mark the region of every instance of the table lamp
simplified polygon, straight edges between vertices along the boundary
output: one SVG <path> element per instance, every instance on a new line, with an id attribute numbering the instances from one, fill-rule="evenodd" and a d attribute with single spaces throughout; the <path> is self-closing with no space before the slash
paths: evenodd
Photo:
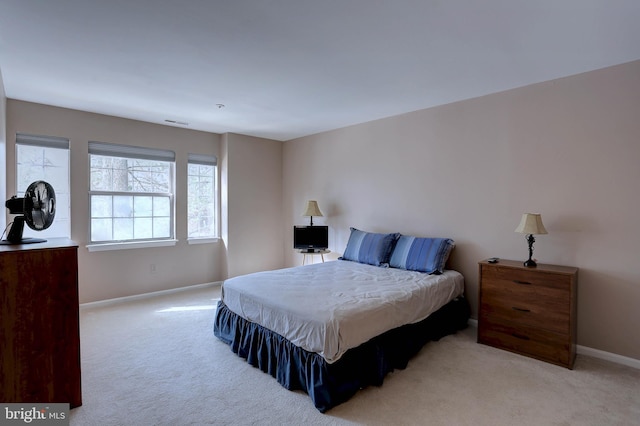
<path id="1" fill-rule="evenodd" d="M 539 214 L 526 213 L 522 215 L 521 221 L 515 232 L 526 234 L 526 238 L 529 246 L 529 259 L 523 263 L 525 267 L 535 267 L 537 266 L 536 262 L 532 259 L 533 253 L 533 245 L 535 241 L 533 235 L 548 234 L 542 222 L 541 215 Z"/>
<path id="2" fill-rule="evenodd" d="M 307 203 L 306 209 L 302 216 L 309 216 L 310 218 L 310 226 L 313 226 L 313 216 L 315 216 L 322 217 L 323 215 L 318 206 L 317 201 L 311 200 L 310 199 Z"/>

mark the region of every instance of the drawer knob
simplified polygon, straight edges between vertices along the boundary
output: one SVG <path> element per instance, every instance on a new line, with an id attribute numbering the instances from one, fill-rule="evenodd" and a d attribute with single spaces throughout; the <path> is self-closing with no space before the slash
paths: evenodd
<path id="1" fill-rule="evenodd" d="M 528 309 L 516 307 L 512 307 L 512 309 L 520 312 L 532 312 Z"/>
<path id="2" fill-rule="evenodd" d="M 526 281 L 517 280 L 513 280 L 514 283 L 521 285 L 531 285 L 531 283 Z"/>

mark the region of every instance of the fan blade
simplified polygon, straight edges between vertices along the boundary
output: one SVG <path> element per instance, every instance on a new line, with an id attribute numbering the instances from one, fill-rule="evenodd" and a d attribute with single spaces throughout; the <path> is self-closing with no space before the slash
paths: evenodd
<path id="1" fill-rule="evenodd" d="M 44 212 L 41 210 L 33 210 L 31 215 L 33 224 L 35 230 L 42 230 L 44 227 L 45 222 L 46 224 L 44 217 Z"/>

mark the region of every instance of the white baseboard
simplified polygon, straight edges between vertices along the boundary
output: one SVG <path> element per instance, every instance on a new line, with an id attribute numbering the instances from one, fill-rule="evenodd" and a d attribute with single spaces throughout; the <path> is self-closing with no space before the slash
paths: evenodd
<path id="1" fill-rule="evenodd" d="M 576 345 L 576 351 L 578 355 L 584 355 L 616 363 L 638 369 L 640 370 L 640 360 L 592 348 L 580 345 Z M 470 326 L 477 328 L 479 322 L 475 319 L 469 319 L 468 322 Z"/>
<path id="2" fill-rule="evenodd" d="M 584 355 L 609 361 L 631 367 L 635 368 L 640 370 L 640 360 L 596 349 L 579 345 L 576 345 L 576 350 L 578 355 Z"/>
<path id="3" fill-rule="evenodd" d="M 98 301 L 84 303 L 79 305 L 81 310 L 91 308 L 108 306 L 125 302 L 172 294 L 188 290 L 192 290 L 200 288 L 212 287 L 221 285 L 221 282 L 211 282 L 207 283 L 182 287 L 135 295 Z"/>

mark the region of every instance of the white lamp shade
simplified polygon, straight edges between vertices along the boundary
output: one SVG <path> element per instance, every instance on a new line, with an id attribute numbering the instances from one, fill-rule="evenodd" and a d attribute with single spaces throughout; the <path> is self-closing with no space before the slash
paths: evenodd
<path id="1" fill-rule="evenodd" d="M 542 222 L 541 215 L 539 214 L 526 213 L 522 215 L 521 221 L 515 232 L 526 234 L 548 234 Z"/>
<path id="2" fill-rule="evenodd" d="M 317 201 L 311 200 L 307 202 L 307 204 L 306 209 L 302 216 L 311 216 L 322 217 L 323 215 L 318 206 Z"/>

